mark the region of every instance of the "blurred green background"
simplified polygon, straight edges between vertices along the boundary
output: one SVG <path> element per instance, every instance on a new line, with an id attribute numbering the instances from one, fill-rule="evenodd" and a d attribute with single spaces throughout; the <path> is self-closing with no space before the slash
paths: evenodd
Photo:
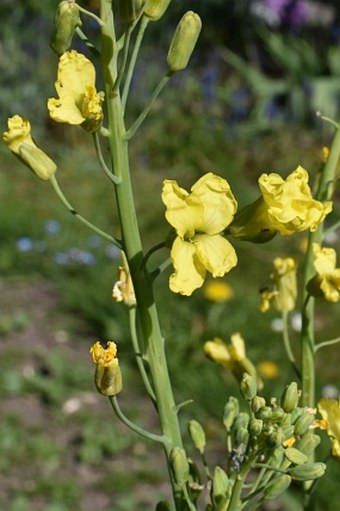
<path id="1" fill-rule="evenodd" d="M 157 448 L 138 439 L 113 417 L 107 403 L 94 392 L 88 349 L 96 338 L 117 341 L 125 380 L 120 404 L 129 416 L 157 431 L 157 421 L 140 385 L 130 344 L 126 310 L 110 298 L 120 257 L 116 249 L 86 229 L 62 207 L 49 184 L 38 180 L 12 156 L 5 147 L 0 145 L 0 285 L 1 289 L 0 328 L 1 367 L 0 380 L 0 511 L 63 511 L 67 510 L 128 511 L 153 509 L 157 498 L 168 494 L 165 476 L 159 468 L 164 462 Z M 212 171 L 226 178 L 241 206 L 258 197 L 257 180 L 262 172 L 277 172 L 285 176 L 301 163 L 314 177 L 322 162 L 322 147 L 331 142 L 332 128 L 315 116 L 316 111 L 337 120 L 340 112 L 340 11 L 338 2 L 220 0 L 172 1 L 166 17 L 149 27 L 134 79 L 127 119 L 135 119 L 166 68 L 166 52 L 176 23 L 186 9 L 195 9 L 203 19 L 203 32 L 189 68 L 173 78 L 131 145 L 131 161 L 139 221 L 146 250 L 164 239 L 169 233 L 160 196 L 163 178 L 175 179 L 187 190 L 205 172 Z M 177 401 L 195 400 L 181 411 L 184 430 L 189 419 L 196 417 L 204 424 L 211 443 L 211 460 L 222 459 L 220 418 L 227 397 L 239 392 L 231 376 L 204 357 L 202 343 L 216 335 L 228 341 L 231 334 L 238 331 L 245 337 L 249 357 L 257 364 L 271 361 L 278 374 L 263 374 L 266 396 L 276 395 L 294 376 L 284 356 L 278 312 L 259 313 L 259 289 L 269 284 L 273 257 L 290 255 L 302 262 L 304 234 L 288 239 L 278 237 L 265 246 L 234 242 L 240 264 L 222 280 L 231 288 L 229 300 L 219 303 L 207 299 L 203 287 L 189 299 L 171 294 L 167 286 L 168 272 L 157 280 L 156 291 Z M 58 180 L 67 198 L 81 214 L 108 232 L 119 236 L 113 191 L 97 163 L 90 136 L 80 129 L 51 123 L 47 115 L 46 100 L 54 95 L 57 60 L 48 43 L 57 2 L 2 0 L 0 8 L 0 124 L 5 131 L 7 117 L 17 113 L 31 120 L 34 139 L 58 164 Z M 321 351 L 317 359 L 318 395 L 339 395 L 339 348 L 335 346 Z M 316 332 L 318 342 L 339 336 L 339 304 L 325 304 L 317 303 Z M 320 482 L 313 503 L 314 509 L 329 510 L 340 496 L 336 483 L 339 477 L 339 465 L 332 460 L 328 475 Z M 291 331 L 294 351 L 299 358 L 299 313 L 292 314 Z M 292 491 L 277 503 L 276 509 L 296 511 L 299 507 Z M 95 41 L 99 34 L 94 21 L 84 20 L 83 30 Z M 156 267 L 167 255 L 164 250 L 152 257 Z M 327 242 L 338 250 L 340 243 L 336 235 Z M 95 10 L 98 3 L 89 0 L 80 5 Z M 329 444 L 326 438 L 319 458 L 325 458 Z M 87 52 L 80 42 L 74 41 L 76 50 Z M 331 221 L 339 219 L 336 206 Z"/>

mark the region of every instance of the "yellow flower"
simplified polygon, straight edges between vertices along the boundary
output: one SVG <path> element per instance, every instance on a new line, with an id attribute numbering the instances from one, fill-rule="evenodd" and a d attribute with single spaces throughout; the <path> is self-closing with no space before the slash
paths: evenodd
<path id="1" fill-rule="evenodd" d="M 278 232 L 283 235 L 289 235 L 307 230 L 314 231 L 332 209 L 332 201 L 322 203 L 312 198 L 311 192 L 308 182 L 308 172 L 299 165 L 285 180 L 277 173 L 262 174 L 259 179 L 259 185 L 263 196 L 239 211 L 229 229 L 230 233 L 236 238 L 247 241 L 251 241 L 259 243 L 268 241 Z"/>
<path id="2" fill-rule="evenodd" d="M 247 373 L 257 379 L 258 388 L 262 388 L 262 384 L 258 379 L 256 370 L 252 362 L 248 359 L 246 355 L 245 342 L 240 333 L 236 333 L 231 336 L 231 344 L 225 344 L 220 338 L 216 337 L 213 340 L 205 342 L 203 348 L 206 356 L 215 362 L 232 371 L 237 381 L 241 382 L 243 378 L 244 373 Z"/>
<path id="3" fill-rule="evenodd" d="M 332 446 L 332 455 L 340 459 L 340 401 L 334 400 L 335 399 L 322 398 L 318 404 L 318 408 L 323 418 L 328 424 L 327 431 L 328 436 L 331 438 Z"/>
<path id="4" fill-rule="evenodd" d="M 117 347 L 115 343 L 111 341 L 107 342 L 107 346 L 105 349 L 98 340 L 90 349 L 93 361 L 96 365 L 95 375 L 94 378 L 95 384 L 99 393 L 105 396 L 113 396 L 119 393 L 122 388 L 122 378 L 118 360 L 116 357 L 117 351 Z"/>
<path id="5" fill-rule="evenodd" d="M 273 379 L 277 378 L 280 372 L 280 368 L 279 367 L 276 363 L 269 360 L 263 360 L 257 364 L 257 369 L 260 375 L 261 376 L 266 379 Z"/>
<path id="6" fill-rule="evenodd" d="M 8 131 L 3 133 L 3 138 L 4 142 L 15 155 L 31 170 L 42 180 L 48 180 L 56 172 L 57 166 L 49 157 L 46 153 L 36 146 L 31 136 L 31 126 L 29 121 L 17 115 L 16 115 L 8 119 Z"/>
<path id="7" fill-rule="evenodd" d="M 289 257 L 287 258 L 275 258 L 273 262 L 274 267 L 274 271 L 271 275 L 274 284 L 272 290 L 267 289 L 261 290 L 261 298 L 260 311 L 265 312 L 270 308 L 270 304 L 273 303 L 276 309 L 280 311 L 290 311 L 294 309 L 296 301 L 297 295 L 296 264 L 295 260 Z"/>
<path id="8" fill-rule="evenodd" d="M 340 297 L 340 268 L 336 268 L 336 253 L 334 249 L 322 247 L 318 243 L 313 243 L 314 268 L 318 274 L 308 282 L 307 289 L 312 296 L 316 296 L 323 295 L 325 299 L 331 302 L 338 302 Z"/>
<path id="9" fill-rule="evenodd" d="M 57 80 L 55 86 L 59 99 L 51 98 L 48 101 L 48 107 L 51 118 L 57 122 L 67 123 L 73 125 L 82 125 L 86 130 L 91 132 L 98 131 L 101 127 L 103 116 L 102 106 L 103 98 L 103 94 L 96 91 L 95 84 L 95 69 L 92 63 L 83 55 L 74 50 L 63 53 L 59 60 Z"/>
<path id="10" fill-rule="evenodd" d="M 264 174 L 259 178 L 259 185 L 262 193 L 263 199 L 268 209 L 268 216 L 271 226 L 282 234 L 287 235 L 306 230 L 315 231 L 324 218 L 332 209 L 332 202 L 325 202 L 324 204 L 312 198 L 310 188 L 308 184 L 309 177 L 307 171 L 299 165 L 285 180 L 276 173 Z"/>
<path id="11" fill-rule="evenodd" d="M 231 299 L 234 295 L 233 289 L 230 285 L 225 282 L 220 280 L 210 281 L 206 283 L 203 289 L 203 294 L 205 298 L 211 301 L 219 303 L 225 302 Z"/>
<path id="12" fill-rule="evenodd" d="M 162 199 L 167 208 L 166 217 L 169 223 L 175 228 L 177 235 L 171 250 L 171 259 L 175 270 L 170 279 L 170 289 L 174 292 L 190 296 L 194 290 L 202 286 L 207 272 L 211 273 L 215 277 L 221 277 L 231 270 L 237 263 L 236 252 L 230 243 L 220 234 L 232 220 L 237 207 L 237 203 L 226 180 L 212 173 L 208 173 L 198 180 L 192 188 L 190 194 L 185 190 L 179 187 L 175 180 L 164 180 Z"/>

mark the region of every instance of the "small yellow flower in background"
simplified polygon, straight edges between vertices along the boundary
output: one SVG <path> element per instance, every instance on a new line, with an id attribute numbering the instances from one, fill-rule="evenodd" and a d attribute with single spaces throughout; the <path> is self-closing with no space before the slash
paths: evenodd
<path id="1" fill-rule="evenodd" d="M 324 163 L 328 160 L 329 154 L 330 152 L 329 147 L 325 146 L 323 146 L 322 149 L 322 159 Z"/>
<path id="2" fill-rule="evenodd" d="M 258 182 L 263 195 L 253 203 L 241 209 L 229 229 L 232 235 L 237 239 L 259 242 L 265 242 L 269 240 L 278 232 L 282 235 L 289 235 L 307 230 L 315 231 L 332 209 L 332 201 L 322 203 L 312 198 L 311 191 L 308 183 L 309 177 L 307 171 L 299 165 L 286 179 L 275 173 L 261 175 Z"/>
<path id="3" fill-rule="evenodd" d="M 315 243 L 313 245 L 314 268 L 318 274 L 310 280 L 307 286 L 309 293 L 313 296 L 323 296 L 327 301 L 334 302 L 338 302 L 340 297 L 340 268 L 336 268 L 336 251 L 332 248 L 321 247 L 319 244 Z"/>
<path id="4" fill-rule="evenodd" d="M 18 158 L 23 163 L 38 176 L 41 180 L 48 180 L 57 171 L 57 166 L 46 153 L 36 146 L 31 136 L 31 126 L 29 121 L 17 115 L 16 115 L 8 119 L 8 131 L 3 133 L 3 138 L 4 142 L 7 146 Z"/>
<path id="5" fill-rule="evenodd" d="M 237 208 L 237 203 L 226 180 L 212 173 L 208 173 L 198 180 L 193 186 L 190 194 L 185 190 L 179 187 L 175 180 L 164 180 L 162 199 L 166 207 L 166 220 L 175 228 L 177 235 L 171 250 L 171 259 L 175 270 L 170 279 L 170 289 L 174 292 L 190 296 L 194 290 L 202 286 L 207 272 L 211 273 L 213 277 L 221 277 L 231 270 L 237 263 L 236 252 L 230 243 L 220 234 L 231 223 Z"/>
<path id="6" fill-rule="evenodd" d="M 278 365 L 274 362 L 269 360 L 263 360 L 257 364 L 257 368 L 259 375 L 265 379 L 274 379 L 278 377 L 280 373 L 280 369 Z"/>
<path id="7" fill-rule="evenodd" d="M 105 349 L 98 340 L 90 349 L 90 351 L 93 361 L 96 365 L 95 375 L 94 378 L 95 384 L 99 393 L 105 396 L 114 396 L 120 392 L 122 388 L 122 378 L 118 360 L 116 356 L 117 352 L 117 347 L 115 343 L 111 341 L 107 342 L 107 346 Z"/>
<path id="8" fill-rule="evenodd" d="M 318 404 L 318 409 L 323 418 L 327 423 L 327 435 L 331 438 L 332 446 L 332 455 L 340 459 L 340 401 L 326 398 L 322 398 Z"/>
<path id="9" fill-rule="evenodd" d="M 273 280 L 273 290 L 264 289 L 261 293 L 261 297 L 260 312 L 266 312 L 270 307 L 271 303 L 273 303 L 276 309 L 280 311 L 290 311 L 294 309 L 297 297 L 297 284 L 296 273 L 297 267 L 294 259 L 289 257 L 287 258 L 275 258 L 273 262 L 274 267 L 274 271 L 271 275 L 271 279 Z"/>
<path id="10" fill-rule="evenodd" d="M 132 306 L 136 304 L 136 299 L 135 295 L 132 281 L 131 276 L 126 266 L 118 266 L 118 279 L 114 286 L 112 291 L 112 295 L 113 299 L 117 302 L 124 302 L 127 306 Z"/>
<path id="11" fill-rule="evenodd" d="M 213 340 L 205 342 L 203 348 L 207 357 L 228 369 L 231 370 L 237 381 L 241 382 L 243 378 L 244 373 L 247 373 L 257 379 L 258 388 L 262 388 L 262 384 L 259 380 L 256 369 L 252 362 L 247 358 L 246 353 L 245 342 L 240 333 L 234 333 L 231 337 L 231 344 L 225 344 L 220 338 L 216 337 Z"/>
<path id="12" fill-rule="evenodd" d="M 48 107 L 51 118 L 57 122 L 67 123 L 73 125 L 80 125 L 90 132 L 94 132 L 99 130 L 101 126 L 103 118 L 102 101 L 103 103 L 103 93 L 97 93 L 95 86 L 95 69 L 92 63 L 83 55 L 73 50 L 64 53 L 59 59 L 57 80 L 55 86 L 59 99 L 50 98 L 48 101 Z"/>
<path id="13" fill-rule="evenodd" d="M 216 280 L 214 281 L 210 281 L 205 284 L 203 288 L 203 296 L 208 300 L 219 303 L 225 302 L 233 298 L 234 294 L 233 288 L 227 283 L 221 280 Z"/>

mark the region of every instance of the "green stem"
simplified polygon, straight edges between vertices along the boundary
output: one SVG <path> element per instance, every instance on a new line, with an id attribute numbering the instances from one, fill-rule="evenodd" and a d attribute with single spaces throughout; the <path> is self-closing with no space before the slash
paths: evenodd
<path id="1" fill-rule="evenodd" d="M 100 56 L 100 52 L 98 50 L 94 45 L 87 37 L 85 33 L 78 27 L 76 28 L 76 32 L 79 38 L 83 41 L 86 46 L 95 57 L 99 57 Z"/>
<path id="2" fill-rule="evenodd" d="M 50 181 L 55 191 L 62 202 L 69 211 L 73 215 L 81 222 L 98 235 L 106 240 L 110 242 L 120 249 L 122 249 L 121 243 L 116 239 L 100 229 L 80 215 L 73 207 L 66 198 L 61 190 L 55 177 L 55 176 L 50 177 Z"/>
<path id="3" fill-rule="evenodd" d="M 236 477 L 233 487 L 228 507 L 228 511 L 240 511 L 241 507 L 241 492 L 243 488 L 244 483 L 249 472 L 252 467 L 252 464 L 254 460 L 252 456 L 246 463 L 244 463 Z"/>
<path id="4" fill-rule="evenodd" d="M 340 342 L 340 337 L 330 340 L 318 343 L 319 344 L 315 345 L 315 350 L 314 348 L 315 353 L 320 349 L 326 347 L 336 344 Z"/>
<path id="5" fill-rule="evenodd" d="M 294 371 L 299 377 L 300 378 L 301 376 L 296 364 L 295 357 L 293 352 L 291 348 L 290 338 L 289 335 L 288 318 L 289 314 L 287 310 L 282 310 L 283 332 L 282 332 L 285 350 L 286 350 L 287 356 L 292 366 Z"/>
<path id="6" fill-rule="evenodd" d="M 118 178 L 114 175 L 108 167 L 103 156 L 100 143 L 98 132 L 94 132 L 93 135 L 94 144 L 95 146 L 98 159 L 102 168 L 106 174 L 113 183 L 114 185 L 118 185 L 120 182 Z"/>
<path id="7" fill-rule="evenodd" d="M 323 239 L 323 227 L 321 224 L 316 231 L 310 233 L 304 267 L 303 282 L 303 295 L 302 299 L 303 303 L 302 314 L 301 347 L 302 355 L 301 359 L 302 379 L 302 401 L 304 406 L 313 408 L 315 404 L 315 360 L 314 313 L 315 299 L 309 296 L 306 287 L 314 272 L 313 259 L 313 243 L 317 243 L 321 244 Z M 334 187 L 331 186 L 335 179 L 337 165 L 340 154 L 340 129 L 338 128 L 335 133 L 328 158 L 323 170 L 316 195 L 316 199 L 321 201 L 330 200 Z"/>
<path id="8" fill-rule="evenodd" d="M 157 403 L 157 407 L 162 429 L 162 433 L 166 439 L 164 443 L 166 454 L 168 459 L 173 448 L 177 446 L 182 447 L 182 441 L 177 414 L 168 371 L 163 339 L 160 329 L 157 311 L 154 299 L 152 284 L 145 269 L 141 270 L 144 257 L 137 220 L 129 168 L 128 145 L 125 137 L 124 114 L 120 95 L 113 93 L 112 87 L 117 77 L 117 50 L 111 0 L 100 0 L 101 19 L 105 22 L 102 28 L 102 65 L 106 90 L 107 113 L 110 130 L 109 143 L 113 166 L 116 176 L 122 181 L 115 188 L 119 216 L 121 224 L 124 252 L 127 258 L 136 296 L 138 317 L 143 337 L 141 344 L 145 347 L 145 357 L 149 365 Z M 176 505 L 181 501 L 181 489 L 175 481 L 169 469 Z"/>
<path id="9" fill-rule="evenodd" d="M 132 78 L 141 44 L 144 36 L 145 31 L 147 27 L 149 20 L 146 16 L 142 16 L 141 22 L 138 31 L 137 36 L 133 50 L 128 68 L 124 86 L 122 96 L 122 107 L 124 113 L 126 106 L 126 104 L 130 88 Z"/>
<path id="10" fill-rule="evenodd" d="M 163 436 L 154 434 L 140 427 L 131 421 L 124 415 L 119 406 L 116 396 L 112 396 L 114 397 L 109 397 L 110 402 L 114 411 L 120 420 L 128 427 L 133 431 L 146 438 L 150 440 L 164 444 L 167 439 Z"/>
<path id="11" fill-rule="evenodd" d="M 89 11 L 82 7 L 78 4 L 77 4 L 79 11 L 91 18 L 95 20 L 100 26 L 103 26 L 103 21 L 96 15 L 93 12 Z"/>
<path id="12" fill-rule="evenodd" d="M 164 88 L 173 74 L 169 71 L 162 79 L 157 86 L 153 92 L 147 105 L 131 127 L 126 133 L 126 139 L 129 140 L 132 138 L 142 123 L 145 119 L 152 107 L 156 99 Z"/>

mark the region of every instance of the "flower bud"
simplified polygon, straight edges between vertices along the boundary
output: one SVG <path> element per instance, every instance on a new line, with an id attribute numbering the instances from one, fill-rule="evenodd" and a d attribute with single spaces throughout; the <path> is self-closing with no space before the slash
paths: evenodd
<path id="1" fill-rule="evenodd" d="M 186 68 L 195 46 L 202 27 L 202 23 L 200 17 L 192 11 L 188 11 L 183 16 L 177 26 L 171 42 L 167 57 L 167 61 L 170 71 L 174 73 L 182 70 Z"/>
<path id="2" fill-rule="evenodd" d="M 198 421 L 192 419 L 189 423 L 189 432 L 195 446 L 199 451 L 201 454 L 205 451 L 204 450 L 206 444 L 206 440 L 205 433 L 201 425 Z"/>
<path id="3" fill-rule="evenodd" d="M 35 144 L 31 136 L 31 126 L 29 121 L 20 117 L 18 114 L 8 119 L 8 131 L 3 133 L 3 138 L 4 142 L 9 148 L 18 158 L 23 163 L 41 179 L 43 180 L 47 180 L 51 178 L 57 170 L 57 166 L 49 156 L 39 148 Z"/>
<path id="4" fill-rule="evenodd" d="M 257 419 L 267 420 L 271 419 L 272 415 L 272 408 L 269 406 L 263 406 L 257 411 L 255 415 Z"/>
<path id="5" fill-rule="evenodd" d="M 294 433 L 294 426 L 290 425 L 284 425 L 280 427 L 283 433 L 283 441 L 284 441 L 292 437 L 293 437 Z"/>
<path id="6" fill-rule="evenodd" d="M 281 428 L 277 428 L 272 432 L 267 435 L 265 440 L 268 447 L 273 448 L 279 447 L 282 443 L 284 439 L 284 437 L 283 432 Z"/>
<path id="7" fill-rule="evenodd" d="M 253 412 L 254 413 L 256 414 L 259 410 L 265 406 L 266 402 L 264 398 L 259 396 L 255 396 L 252 401 L 251 408 Z"/>
<path id="8" fill-rule="evenodd" d="M 127 306 L 132 306 L 136 305 L 136 299 L 132 279 L 129 271 L 128 266 L 126 261 L 124 261 L 124 266 L 118 266 L 118 279 L 114 285 L 112 292 L 113 299 L 117 302 L 124 302 Z"/>
<path id="9" fill-rule="evenodd" d="M 237 416 L 239 412 L 239 405 L 238 401 L 235 397 L 231 396 L 230 396 L 228 401 L 225 406 L 224 410 L 223 419 L 223 423 L 228 433 L 230 431 Z"/>
<path id="10" fill-rule="evenodd" d="M 179 447 L 175 447 L 171 452 L 170 457 L 170 461 L 175 480 L 180 486 L 184 485 L 188 482 L 190 474 L 190 470 L 189 465 L 186 454 L 184 449 Z"/>
<path id="11" fill-rule="evenodd" d="M 96 365 L 94 379 L 96 387 L 99 393 L 107 397 L 111 397 L 116 395 L 122 390 L 122 376 L 117 357 L 116 359 L 117 348 L 114 342 L 109 341 L 107 344 L 107 348 L 104 348 L 98 340 L 91 348 L 90 351 L 93 360 Z"/>
<path id="12" fill-rule="evenodd" d="M 315 418 L 315 414 L 308 412 L 310 411 L 305 411 L 296 421 L 294 429 L 295 435 L 301 436 L 308 431 L 308 430 L 312 424 Z"/>
<path id="13" fill-rule="evenodd" d="M 291 419 L 291 424 L 295 424 L 295 423 L 297 420 L 302 414 L 304 410 L 303 407 L 297 407 L 290 413 Z"/>
<path id="14" fill-rule="evenodd" d="M 248 428 L 244 426 L 240 426 L 236 431 L 235 437 L 236 443 L 238 446 L 242 445 L 246 446 L 248 442 L 249 438 L 249 435 Z"/>
<path id="15" fill-rule="evenodd" d="M 285 449 L 285 455 L 290 462 L 295 464 L 296 465 L 300 465 L 305 463 L 308 461 L 308 457 L 303 453 L 297 449 L 293 447 L 289 447 Z"/>
<path id="16" fill-rule="evenodd" d="M 323 476 L 326 470 L 326 465 L 320 461 L 315 463 L 307 463 L 300 465 L 294 467 L 289 470 L 290 475 L 294 480 L 303 481 L 313 480 Z"/>
<path id="17" fill-rule="evenodd" d="M 216 510 L 218 511 L 227 509 L 227 505 L 230 497 L 231 489 L 228 477 L 225 471 L 220 467 L 216 466 L 214 471 L 212 483 L 212 499 L 216 507 Z"/>
<path id="18" fill-rule="evenodd" d="M 66 52 L 69 48 L 71 46 L 72 40 L 76 27 L 82 25 L 80 17 L 78 5 L 76 4 L 74 0 L 64 0 L 59 3 L 54 22 L 54 29 L 51 38 L 50 45 L 53 51 L 59 56 Z"/>
<path id="19" fill-rule="evenodd" d="M 298 403 L 299 397 L 298 389 L 297 386 L 297 382 L 293 382 L 287 386 L 284 390 L 281 397 L 281 405 L 284 410 L 284 411 L 288 413 L 293 411 L 296 407 Z"/>
<path id="20" fill-rule="evenodd" d="M 118 11 L 120 19 L 124 22 L 130 23 L 136 20 L 141 12 L 143 3 L 143 0 L 119 0 L 118 5 Z"/>
<path id="21" fill-rule="evenodd" d="M 161 18 L 168 7 L 170 0 L 147 0 L 143 11 L 146 16 L 152 21 L 156 21 Z"/>
<path id="22" fill-rule="evenodd" d="M 261 434 L 263 426 L 263 421 L 259 419 L 257 419 L 253 417 L 253 418 L 250 419 L 248 426 L 248 430 L 251 437 L 255 437 L 256 438 Z"/>
<path id="23" fill-rule="evenodd" d="M 240 386 L 241 393 L 244 399 L 248 401 L 251 401 L 256 395 L 257 391 L 257 387 L 255 378 L 247 373 L 244 373 L 243 376 Z"/>
<path id="24" fill-rule="evenodd" d="M 285 416 L 286 415 L 284 411 L 281 407 L 278 406 L 272 409 L 272 415 L 271 419 L 276 422 L 281 422 L 282 420 Z"/>
<path id="25" fill-rule="evenodd" d="M 237 429 L 241 427 L 243 427 L 247 428 L 250 418 L 247 412 L 243 412 L 239 413 L 233 425 L 233 428 Z"/>
<path id="26" fill-rule="evenodd" d="M 273 483 L 266 487 L 264 491 L 264 495 L 265 499 L 271 499 L 276 498 L 282 494 L 290 486 L 292 479 L 288 474 L 284 474 L 275 479 Z"/>
<path id="27" fill-rule="evenodd" d="M 319 444 L 321 440 L 321 438 L 310 430 L 309 430 L 297 441 L 295 445 L 297 449 L 303 453 L 307 456 L 310 456 L 314 451 Z"/>

